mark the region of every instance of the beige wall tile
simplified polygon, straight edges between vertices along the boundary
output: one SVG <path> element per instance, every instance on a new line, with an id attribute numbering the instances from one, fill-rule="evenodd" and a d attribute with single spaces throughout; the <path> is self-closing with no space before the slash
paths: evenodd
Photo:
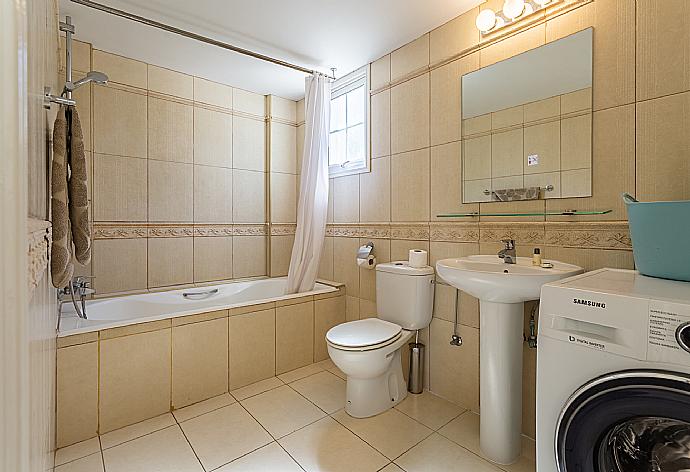
<path id="1" fill-rule="evenodd" d="M 253 277 L 256 276 L 267 275 L 266 266 L 266 246 L 267 236 L 235 236 L 233 239 L 233 278 Z"/>
<path id="2" fill-rule="evenodd" d="M 393 221 L 425 221 L 429 220 L 430 202 L 430 153 L 429 148 L 392 156 L 391 167 L 391 212 Z"/>
<path id="3" fill-rule="evenodd" d="M 270 309 L 229 317 L 229 386 L 231 390 L 275 376 L 275 309 Z M 257 343 L 261 345 L 263 349 L 256 349 Z"/>
<path id="4" fill-rule="evenodd" d="M 416 249 L 421 249 L 429 251 L 429 241 L 413 240 L 391 240 L 391 261 L 408 260 L 409 250 Z"/>
<path id="5" fill-rule="evenodd" d="M 517 129 L 511 131 L 496 133 L 491 135 L 491 175 L 492 179 L 499 177 L 522 175 L 523 171 L 523 129 Z"/>
<path id="6" fill-rule="evenodd" d="M 460 325 L 458 331 L 463 340 L 463 347 L 450 346 L 449 341 L 453 332 L 453 323 L 435 318 L 431 321 L 430 332 L 429 348 L 430 372 L 430 390 L 440 396 L 454 402 L 463 407 L 475 411 L 479 411 L 479 329 Z"/>
<path id="7" fill-rule="evenodd" d="M 371 139 L 371 156 L 374 158 L 390 155 L 391 151 L 390 130 L 391 120 L 390 97 L 390 90 L 386 90 L 376 94 L 371 97 L 371 119 L 370 123 Z"/>
<path id="8" fill-rule="evenodd" d="M 294 174 L 297 173 L 296 166 L 296 127 L 273 121 L 270 125 L 271 134 L 270 163 L 272 172 L 277 172 Z"/>
<path id="9" fill-rule="evenodd" d="M 534 48 L 541 46 L 545 43 L 545 25 L 543 24 L 528 29 L 515 35 L 502 40 L 480 50 L 480 59 L 481 67 L 486 67 L 490 65 Z"/>
<path id="10" fill-rule="evenodd" d="M 593 177 L 592 198 L 586 198 L 551 200 L 547 202 L 547 210 L 552 211 L 569 209 L 588 210 L 598 210 L 613 209 L 612 213 L 603 217 L 610 220 L 624 220 L 628 217 L 621 195 L 624 191 L 635 194 L 635 105 L 629 105 L 596 112 L 593 115 Z M 549 220 L 602 220 L 602 216 L 580 217 L 548 217 Z"/>
<path id="11" fill-rule="evenodd" d="M 194 221 L 206 223 L 228 223 L 232 222 L 233 210 L 232 204 L 233 188 L 233 170 L 228 168 L 211 167 L 194 165 Z"/>
<path id="12" fill-rule="evenodd" d="M 194 107 L 194 164 L 208 165 L 232 168 L 233 154 L 233 116 L 229 114 L 198 107 Z"/>
<path id="13" fill-rule="evenodd" d="M 562 95 L 561 98 L 561 112 L 563 115 L 577 111 L 588 110 L 592 108 L 592 88 L 585 88 L 577 91 Z"/>
<path id="14" fill-rule="evenodd" d="M 313 363 L 314 340 L 314 301 L 286 306 L 276 307 L 276 345 L 275 349 L 276 361 L 276 375 Z"/>
<path id="15" fill-rule="evenodd" d="M 296 170 L 298 174 L 302 174 L 302 167 L 304 150 L 305 132 L 305 124 L 301 124 L 296 129 Z"/>
<path id="16" fill-rule="evenodd" d="M 346 321 L 353 321 L 359 319 L 359 298 L 352 296 L 346 295 Z"/>
<path id="17" fill-rule="evenodd" d="M 334 198 L 334 210 L 333 217 L 335 223 L 350 223 L 359 221 L 359 201 L 360 193 L 359 174 L 346 176 L 333 179 Z"/>
<path id="18" fill-rule="evenodd" d="M 233 262 L 232 258 L 233 252 L 233 238 L 229 236 L 222 237 L 193 237 L 193 270 L 194 282 L 199 282 L 229 279 L 233 278 Z"/>
<path id="19" fill-rule="evenodd" d="M 355 297 L 359 296 L 359 269 L 356 263 L 356 256 L 359 245 L 359 240 L 355 238 L 335 237 L 333 240 L 333 277 L 334 281 L 346 284 L 347 295 Z"/>
<path id="20" fill-rule="evenodd" d="M 501 130 L 505 128 L 523 124 L 524 120 L 524 107 L 522 105 L 510 108 L 491 113 L 492 130 Z"/>
<path id="21" fill-rule="evenodd" d="M 233 207 L 232 211 L 234 223 L 262 223 L 266 221 L 265 213 L 266 173 L 260 172 L 234 169 L 233 172 L 232 199 Z"/>
<path id="22" fill-rule="evenodd" d="M 148 238 L 148 287 L 158 287 L 185 284 L 193 282 L 193 258 L 194 254 L 192 237 L 183 237 L 179 238 Z"/>
<path id="23" fill-rule="evenodd" d="M 549 173 L 531 174 L 523 176 L 523 183 L 525 187 L 532 187 L 532 186 L 545 188 L 550 185 L 554 187 L 552 191 L 542 191 L 542 198 L 547 199 L 561 198 L 561 172 L 553 172 Z"/>
<path id="24" fill-rule="evenodd" d="M 359 298 L 359 319 L 372 318 L 377 317 L 377 306 L 375 301 L 368 300 Z"/>
<path id="25" fill-rule="evenodd" d="M 690 118 L 690 92 L 657 99 L 637 104 L 636 126 L 637 132 L 637 175 L 637 198 L 642 201 L 659 200 L 690 200 Z"/>
<path id="26" fill-rule="evenodd" d="M 484 190 L 491 189 L 491 179 L 482 179 L 480 180 L 464 180 L 462 184 L 463 186 L 463 202 L 467 203 L 478 202 L 491 202 L 491 195 L 484 194 Z"/>
<path id="27" fill-rule="evenodd" d="M 438 219 L 437 214 L 478 211 L 478 205 L 464 205 L 462 194 L 462 170 L 461 141 L 431 147 L 431 220 Z"/>
<path id="28" fill-rule="evenodd" d="M 376 302 L 376 269 L 359 268 L 359 285 L 360 289 L 359 294 L 360 298 Z M 374 244 L 374 253 L 378 264 L 390 262 L 390 240 L 384 239 L 371 240 L 370 238 L 359 238 L 359 245 L 363 246 L 371 242 Z"/>
<path id="29" fill-rule="evenodd" d="M 462 120 L 462 135 L 463 137 L 477 133 L 482 133 L 491 131 L 492 123 L 491 121 L 492 117 L 490 112 L 486 114 Z"/>
<path id="30" fill-rule="evenodd" d="M 296 102 L 296 122 L 299 123 L 303 123 L 305 120 L 305 100 L 304 98 Z"/>
<path id="31" fill-rule="evenodd" d="M 123 157 L 101 154 L 95 154 L 94 159 L 94 175 L 93 179 L 95 190 L 93 197 L 93 217 L 95 221 L 147 221 L 147 163 L 145 159 Z"/>
<path id="32" fill-rule="evenodd" d="M 272 94 L 269 98 L 271 101 L 271 113 L 272 117 L 283 119 L 293 122 L 297 122 L 297 104 L 295 101 L 283 98 Z"/>
<path id="33" fill-rule="evenodd" d="M 287 275 L 294 241 L 294 235 L 288 235 L 284 236 L 271 236 L 270 274 L 271 277 L 279 277 Z"/>
<path id="34" fill-rule="evenodd" d="M 528 123 L 545 119 L 559 117 L 561 113 L 561 97 L 559 96 L 549 98 L 526 104 L 523 106 L 524 114 L 524 122 Z M 591 98 L 589 104 L 591 107 Z"/>
<path id="35" fill-rule="evenodd" d="M 249 118 L 238 116 L 233 116 L 233 138 L 232 142 L 233 148 L 233 168 L 261 171 L 265 171 L 265 162 L 266 158 L 265 153 L 265 122 Z"/>
<path id="36" fill-rule="evenodd" d="M 178 408 L 210 398 L 228 391 L 228 318 L 184 325 L 172 328 L 172 408 Z"/>
<path id="37" fill-rule="evenodd" d="M 228 109 L 232 108 L 232 88 L 227 85 L 197 77 L 193 77 L 194 101 L 213 105 Z"/>
<path id="38" fill-rule="evenodd" d="M 610 268 L 633 269 L 634 264 L 632 251 L 620 250 L 587 249 L 575 248 L 568 248 L 547 246 L 544 250 L 544 257 L 568 263 L 575 264 L 585 269 L 585 271 L 590 271 L 606 267 Z"/>
<path id="39" fill-rule="evenodd" d="M 77 40 L 73 38 L 72 41 L 72 68 L 77 71 L 86 72 L 93 69 L 98 70 L 102 70 L 91 66 L 91 60 L 92 48 L 90 43 Z M 65 67 L 65 38 L 61 35 L 59 39 L 59 68 L 64 71 Z"/>
<path id="40" fill-rule="evenodd" d="M 291 174 L 274 173 L 270 174 L 271 197 L 270 201 L 271 209 L 271 221 L 275 223 L 292 223 L 296 222 L 296 204 L 297 182 L 296 176 Z"/>
<path id="41" fill-rule="evenodd" d="M 395 154 L 406 151 L 423 148 L 429 145 L 430 139 L 429 123 L 430 118 L 429 101 L 429 74 L 427 73 L 391 88 L 391 152 Z"/>
<path id="42" fill-rule="evenodd" d="M 188 99 L 193 101 L 194 95 L 193 77 L 179 72 L 148 64 L 148 88 L 153 91 Z"/>
<path id="43" fill-rule="evenodd" d="M 462 143 L 463 147 L 462 163 L 463 167 L 463 179 L 468 180 L 489 179 L 491 175 L 492 149 L 492 137 L 489 135 L 480 137 L 467 139 Z"/>
<path id="44" fill-rule="evenodd" d="M 321 255 L 319 267 L 317 275 L 318 278 L 328 280 L 333 280 L 334 277 L 333 272 L 333 237 L 325 237 Z"/>
<path id="45" fill-rule="evenodd" d="M 524 137 L 523 166 L 525 174 L 551 172 L 560 170 L 561 163 L 560 148 L 560 122 L 552 122 L 544 124 L 528 126 L 524 128 Z M 528 166 L 527 156 L 537 154 L 540 162 L 536 165 Z"/>
<path id="46" fill-rule="evenodd" d="M 313 341 L 314 349 L 314 362 L 318 362 L 329 358 L 325 337 L 328 330 L 333 327 L 346 321 L 346 296 L 339 296 L 326 299 L 318 300 L 314 301 L 314 337 Z"/>
<path id="47" fill-rule="evenodd" d="M 100 423 L 99 432 L 103 433 L 170 411 L 171 371 L 171 333 L 170 329 L 156 331 L 100 341 Z"/>
<path id="48" fill-rule="evenodd" d="M 148 97 L 148 159 L 189 163 L 193 162 L 193 150 L 194 134 L 193 123 L 194 119 L 192 107 L 174 101 Z"/>
<path id="49" fill-rule="evenodd" d="M 561 196 L 565 198 L 572 197 L 580 197 L 592 195 L 591 194 L 592 171 L 590 167 L 585 169 L 565 170 L 561 172 Z"/>
<path id="50" fill-rule="evenodd" d="M 453 56 L 476 45 L 480 40 L 480 35 L 475 25 L 476 16 L 479 12 L 479 8 L 474 8 L 451 20 L 430 32 L 430 62 L 433 64 Z"/>
<path id="51" fill-rule="evenodd" d="M 561 169 L 565 170 L 591 168 L 592 162 L 592 114 L 588 114 L 580 116 L 561 120 Z"/>
<path id="52" fill-rule="evenodd" d="M 147 67 L 146 63 L 138 61 L 122 56 L 95 49 L 93 49 L 93 70 L 100 71 L 106 73 L 110 82 L 128 85 L 144 89 L 147 89 Z M 77 69 L 86 71 L 88 69 L 80 69 L 75 66 Z"/>
<path id="53" fill-rule="evenodd" d="M 193 192 L 194 188 L 193 165 L 178 163 L 148 160 L 148 209 L 149 221 L 186 222 L 191 222 L 193 218 Z"/>
<path id="54" fill-rule="evenodd" d="M 431 144 L 434 145 L 459 140 L 461 136 L 461 77 L 466 74 L 479 69 L 479 53 L 474 53 L 431 71 L 430 79 L 431 97 L 431 115 L 430 119 L 431 133 Z"/>
<path id="55" fill-rule="evenodd" d="M 63 447 L 87 439 L 94 437 L 98 434 L 98 343 L 92 342 L 84 344 L 57 349 L 56 406 L 57 410 L 56 423 L 57 430 L 56 447 Z"/>
<path id="56" fill-rule="evenodd" d="M 391 53 L 391 80 L 393 81 L 429 65 L 429 35 L 428 33 L 410 42 Z"/>
<path id="57" fill-rule="evenodd" d="M 147 99 L 145 95 L 100 86 L 93 89 L 93 136 L 95 152 L 133 157 L 147 158 Z"/>
<path id="58" fill-rule="evenodd" d="M 640 2 L 637 9 L 637 100 L 643 100 L 690 90 L 690 4 L 684 0 L 656 1 Z"/>
<path id="59" fill-rule="evenodd" d="M 378 159 L 373 159 L 371 163 L 371 171 L 367 173 L 363 173 L 359 175 L 359 220 L 363 222 L 389 222 L 391 217 L 390 208 L 390 184 L 391 180 L 390 171 L 390 157 L 385 157 Z M 337 195 L 336 200 L 342 199 L 342 195 Z M 347 195 L 352 198 L 352 192 Z"/>
<path id="60" fill-rule="evenodd" d="M 491 178 L 491 186 L 492 190 L 497 190 L 515 188 L 522 188 L 524 185 L 524 179 L 522 175 L 517 176 L 499 177 Z"/>
<path id="61" fill-rule="evenodd" d="M 98 294 L 146 289 L 147 285 L 147 241 L 144 237 L 140 239 L 116 239 L 104 240 L 98 239 L 93 242 L 93 251 L 92 270 L 95 277 L 93 284 Z"/>
<path id="62" fill-rule="evenodd" d="M 370 76 L 370 90 L 376 90 L 390 83 L 390 77 L 391 73 L 390 66 L 390 62 L 391 56 L 388 54 L 371 63 Z"/>
<path id="63" fill-rule="evenodd" d="M 259 94 L 236 88 L 233 88 L 233 107 L 235 110 L 259 116 L 265 116 L 265 99 L 264 95 Z"/>

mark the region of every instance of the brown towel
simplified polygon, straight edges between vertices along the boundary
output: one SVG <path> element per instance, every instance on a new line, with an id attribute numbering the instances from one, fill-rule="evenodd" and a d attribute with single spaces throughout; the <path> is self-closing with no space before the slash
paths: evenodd
<path id="1" fill-rule="evenodd" d="M 53 137 L 53 150 L 51 196 L 53 235 L 51 254 L 51 272 L 53 285 L 57 288 L 62 288 L 68 285 L 74 271 L 73 265 L 71 261 L 71 248 L 72 244 L 69 215 L 67 181 L 68 174 L 67 151 L 67 142 L 68 126 L 64 107 L 60 107 L 54 126 Z"/>
<path id="2" fill-rule="evenodd" d="M 509 201 L 530 200 L 534 200 L 539 199 L 541 187 L 527 187 L 525 188 L 518 188 L 494 190 L 492 192 L 492 201 L 501 201 L 505 202 Z"/>
<path id="3" fill-rule="evenodd" d="M 68 183 L 69 208 L 72 238 L 75 246 L 75 258 L 80 264 L 85 265 L 89 263 L 91 258 L 91 238 L 88 213 L 88 175 L 86 159 L 84 148 L 82 129 L 76 107 L 71 107 L 71 114 L 70 167 L 70 175 Z"/>

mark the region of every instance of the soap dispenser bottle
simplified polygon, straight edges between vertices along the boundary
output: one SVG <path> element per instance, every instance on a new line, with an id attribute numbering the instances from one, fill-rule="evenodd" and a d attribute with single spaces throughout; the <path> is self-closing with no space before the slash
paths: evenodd
<path id="1" fill-rule="evenodd" d="M 535 248 L 533 254 L 532 262 L 533 266 L 541 266 L 542 262 L 542 257 L 541 252 L 539 248 Z"/>

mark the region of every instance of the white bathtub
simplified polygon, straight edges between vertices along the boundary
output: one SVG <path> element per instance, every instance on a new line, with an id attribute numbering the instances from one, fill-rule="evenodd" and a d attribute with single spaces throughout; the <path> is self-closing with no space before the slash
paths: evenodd
<path id="1" fill-rule="evenodd" d="M 337 291 L 338 288 L 317 282 L 312 291 L 295 294 L 285 295 L 286 277 L 281 277 L 206 286 L 88 301 L 86 305 L 87 319 L 78 318 L 71 302 L 63 305 L 58 337 L 61 337 L 138 323 L 251 305 Z M 194 298 L 204 296 L 202 293 L 217 289 L 216 293 L 210 294 L 201 299 L 186 298 L 182 294 L 191 294 Z"/>

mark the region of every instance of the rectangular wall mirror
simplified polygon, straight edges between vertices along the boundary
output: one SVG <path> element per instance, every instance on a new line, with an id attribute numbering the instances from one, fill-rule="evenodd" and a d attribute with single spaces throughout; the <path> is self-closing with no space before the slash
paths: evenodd
<path id="1" fill-rule="evenodd" d="M 466 75 L 462 77 L 462 181 L 464 203 L 581 197 L 591 196 L 592 152 L 592 29 L 590 28 Z"/>

